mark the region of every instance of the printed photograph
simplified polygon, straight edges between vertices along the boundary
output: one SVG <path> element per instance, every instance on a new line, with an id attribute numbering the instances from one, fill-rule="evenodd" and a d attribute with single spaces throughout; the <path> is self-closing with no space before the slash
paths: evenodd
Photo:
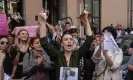
<path id="1" fill-rule="evenodd" d="M 60 80 L 78 80 L 78 68 L 66 67 L 61 67 L 60 70 Z"/>

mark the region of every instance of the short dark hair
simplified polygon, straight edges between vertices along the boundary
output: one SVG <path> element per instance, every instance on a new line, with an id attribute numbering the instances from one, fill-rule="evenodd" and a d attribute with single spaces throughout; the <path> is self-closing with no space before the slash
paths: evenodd
<path id="1" fill-rule="evenodd" d="M 73 28 L 69 30 L 70 34 L 74 33 L 78 33 L 78 32 L 77 28 Z"/>
<path id="2" fill-rule="evenodd" d="M 38 37 L 33 37 L 32 39 L 31 37 L 30 44 L 30 45 L 34 45 L 33 44 L 36 39 L 41 39 Z"/>
<path id="3" fill-rule="evenodd" d="M 70 24 L 70 22 L 66 22 L 65 24 Z"/>
<path id="4" fill-rule="evenodd" d="M 68 32 L 64 33 L 63 34 L 61 37 L 61 43 L 62 41 L 64 36 L 66 35 L 70 35 L 73 36 Z"/>

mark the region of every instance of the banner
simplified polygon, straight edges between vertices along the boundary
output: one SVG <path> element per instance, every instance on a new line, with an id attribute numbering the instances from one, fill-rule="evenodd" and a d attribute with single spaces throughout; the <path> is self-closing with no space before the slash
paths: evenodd
<path id="1" fill-rule="evenodd" d="M 24 26 L 22 27 L 17 27 L 13 30 L 15 30 L 15 34 L 16 34 L 22 29 L 24 29 L 28 31 L 29 33 L 29 37 L 36 37 L 37 35 L 36 36 L 36 31 L 38 27 L 39 26 Z"/>
<path id="2" fill-rule="evenodd" d="M 8 27 L 6 14 L 0 14 L 0 35 L 8 35 Z"/>

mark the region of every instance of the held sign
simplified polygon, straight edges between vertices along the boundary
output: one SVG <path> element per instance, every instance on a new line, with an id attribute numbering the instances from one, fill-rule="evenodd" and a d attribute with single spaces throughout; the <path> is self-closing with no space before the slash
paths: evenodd
<path id="1" fill-rule="evenodd" d="M 29 33 L 29 37 L 36 37 L 37 35 L 36 36 L 36 31 L 38 27 L 39 26 L 25 26 L 21 27 L 16 27 L 15 30 L 15 34 L 17 34 L 20 30 L 24 29 L 28 31 Z"/>
<path id="2" fill-rule="evenodd" d="M 0 35 L 8 35 L 8 27 L 6 14 L 0 14 Z"/>

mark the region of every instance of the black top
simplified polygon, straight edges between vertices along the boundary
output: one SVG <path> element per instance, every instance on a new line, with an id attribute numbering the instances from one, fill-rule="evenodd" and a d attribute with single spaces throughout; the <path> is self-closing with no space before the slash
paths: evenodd
<path id="1" fill-rule="evenodd" d="M 50 57 L 52 59 L 55 61 L 56 75 L 56 80 L 59 80 L 60 68 L 61 67 L 68 67 L 67 64 L 67 62 L 65 58 L 64 53 L 62 53 L 54 48 L 52 45 L 47 42 L 47 37 L 43 37 L 45 38 L 41 38 L 40 41 L 43 48 Z M 81 57 L 85 56 L 83 55 L 88 55 L 89 54 L 90 55 L 91 54 L 90 50 L 90 46 L 92 42 L 92 36 L 87 36 L 87 38 L 83 45 L 81 46 L 79 50 L 75 51 L 73 51 L 70 59 L 69 67 L 77 67 L 80 71 L 79 66 L 79 64 Z M 80 80 L 80 73 L 79 75 L 79 79 L 77 80 Z"/>
<path id="2" fill-rule="evenodd" d="M 10 55 L 9 57 L 9 53 L 6 53 L 6 57 L 3 64 L 4 70 L 4 71 L 7 75 L 11 76 L 13 67 L 13 65 Z"/>
<path id="3" fill-rule="evenodd" d="M 19 63 L 23 62 L 23 56 L 26 54 L 21 52 L 20 51 L 18 47 L 15 45 L 13 47 L 12 45 L 11 56 L 11 57 L 12 62 L 15 58 L 17 54 L 17 52 L 20 52 L 19 62 Z M 17 67 L 14 77 L 14 79 L 19 79 L 23 77 L 23 70 L 21 69 L 23 69 L 22 65 L 19 65 L 18 63 Z"/>

